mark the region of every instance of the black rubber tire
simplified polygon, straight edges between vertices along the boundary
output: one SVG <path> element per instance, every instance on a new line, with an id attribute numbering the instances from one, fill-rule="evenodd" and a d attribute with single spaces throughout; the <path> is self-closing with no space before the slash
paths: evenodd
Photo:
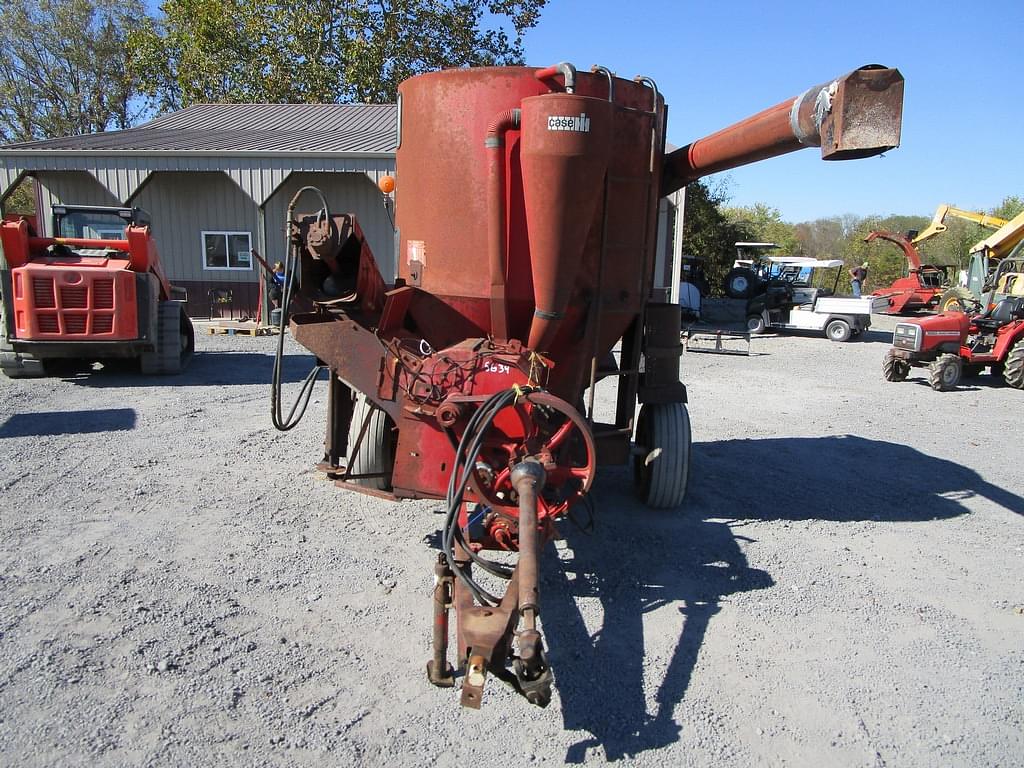
<path id="1" fill-rule="evenodd" d="M 12 352 L 1 352 L 0 357 L 0 370 L 10 379 L 37 378 L 47 377 L 48 372 L 44 361 L 39 359 Z"/>
<path id="2" fill-rule="evenodd" d="M 362 393 L 357 393 L 353 405 L 353 413 L 348 432 L 348 448 L 350 455 L 359 437 L 364 420 L 370 419 L 354 459 L 349 462 L 348 470 L 353 474 L 370 474 L 385 473 L 382 477 L 354 479 L 348 482 L 369 488 L 386 491 L 392 489 L 391 478 L 394 466 L 396 435 L 394 424 L 387 413 L 372 403 Z"/>
<path id="3" fill-rule="evenodd" d="M 1024 340 L 1018 340 L 1010 350 L 1006 357 L 1003 372 L 1003 377 L 1006 383 L 1010 386 L 1019 389 L 1024 389 Z"/>
<path id="4" fill-rule="evenodd" d="M 755 334 L 761 334 L 765 333 L 767 329 L 762 315 L 758 314 L 759 315 L 751 315 L 747 317 L 746 325 L 748 332 Z"/>
<path id="5" fill-rule="evenodd" d="M 970 301 L 973 300 L 973 295 L 963 287 L 955 287 L 947 290 L 940 296 L 937 306 L 937 312 L 942 312 L 953 311 L 966 312 Z"/>
<path id="6" fill-rule="evenodd" d="M 638 496 L 644 504 L 652 508 L 665 509 L 677 507 L 683 502 L 687 490 L 691 450 L 691 435 L 690 422 L 686 405 L 682 403 L 665 403 L 661 404 L 644 404 L 641 408 L 637 426 L 636 443 L 640 451 L 634 458 L 634 486 Z"/>
<path id="7" fill-rule="evenodd" d="M 157 304 L 157 326 L 155 350 L 140 355 L 140 370 L 144 375 L 173 375 L 181 373 L 191 359 L 194 349 L 194 329 L 180 302 L 168 301 Z"/>
<path id="8" fill-rule="evenodd" d="M 848 342 L 852 335 L 852 331 L 850 325 L 844 320 L 836 319 L 831 321 L 826 325 L 825 332 L 829 340 L 837 342 Z"/>
<path id="9" fill-rule="evenodd" d="M 910 370 L 910 366 L 908 362 L 895 356 L 892 350 L 889 350 L 886 355 L 883 361 L 883 376 L 886 381 L 893 382 L 900 382 L 906 379 Z"/>
<path id="10" fill-rule="evenodd" d="M 962 372 L 962 359 L 957 355 L 946 353 L 939 356 L 929 367 L 929 382 L 932 388 L 937 391 L 949 391 L 955 389 L 959 383 Z"/>
<path id="11" fill-rule="evenodd" d="M 746 267 L 734 267 L 727 274 L 723 282 L 723 290 L 728 297 L 736 299 L 748 298 L 754 295 L 760 284 L 760 280 L 754 272 Z"/>

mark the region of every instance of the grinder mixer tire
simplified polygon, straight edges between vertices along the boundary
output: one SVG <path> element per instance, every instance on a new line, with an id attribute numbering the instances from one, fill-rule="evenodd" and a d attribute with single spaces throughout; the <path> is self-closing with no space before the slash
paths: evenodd
<path id="1" fill-rule="evenodd" d="M 637 453 L 634 458 L 634 485 L 639 498 L 649 507 L 660 509 L 674 508 L 680 505 L 685 497 L 690 463 L 691 443 L 690 422 L 686 405 L 682 403 L 648 403 L 641 407 L 637 429 L 636 440 Z"/>

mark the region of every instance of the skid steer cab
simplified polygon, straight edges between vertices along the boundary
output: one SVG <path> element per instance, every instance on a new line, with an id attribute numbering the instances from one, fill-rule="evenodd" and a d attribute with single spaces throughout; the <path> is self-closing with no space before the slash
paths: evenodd
<path id="1" fill-rule="evenodd" d="M 971 316 L 961 312 L 946 312 L 935 316 L 904 321 L 897 324 L 894 331 L 892 348 L 887 352 L 883 362 L 883 376 L 888 381 L 904 381 L 913 367 L 927 368 L 929 384 L 937 391 L 955 390 L 962 377 L 976 375 L 987 369 L 995 376 L 1002 376 L 1007 384 L 1018 389 L 1024 389 L 1024 298 L 1004 298 L 982 313 Z"/>
<path id="2" fill-rule="evenodd" d="M 184 310 L 184 290 L 173 288 L 162 270 L 146 212 L 138 208 L 59 205 L 53 207 L 52 237 L 38 237 L 27 219 L 2 222 L 0 237 L 7 266 L 0 273 L 0 287 L 3 297 L 0 333 L 0 369 L 10 378 L 44 377 L 58 366 L 116 360 L 135 361 L 143 374 L 177 374 L 187 365 L 194 347 L 194 329 Z"/>

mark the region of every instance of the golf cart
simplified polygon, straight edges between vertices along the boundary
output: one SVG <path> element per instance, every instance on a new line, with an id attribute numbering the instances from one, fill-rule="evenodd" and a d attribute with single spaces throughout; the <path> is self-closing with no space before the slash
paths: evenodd
<path id="1" fill-rule="evenodd" d="M 763 291 L 766 284 L 772 281 L 782 281 L 799 284 L 805 279 L 807 274 L 803 267 L 808 263 L 813 264 L 816 260 L 812 258 L 798 257 L 770 256 L 770 252 L 779 248 L 779 244 L 764 242 L 735 242 L 737 257 L 732 268 L 727 274 L 723 282 L 723 290 L 729 298 L 749 298 Z"/>
<path id="2" fill-rule="evenodd" d="M 832 341 L 845 342 L 870 327 L 872 310 L 881 311 L 887 304 L 886 298 L 867 296 L 856 298 L 835 295 L 844 262 L 838 259 L 828 260 L 804 259 L 800 266 L 800 278 L 795 282 L 783 280 L 769 280 L 762 292 L 748 300 L 746 309 L 747 329 L 752 333 L 763 333 L 770 328 L 821 331 Z"/>

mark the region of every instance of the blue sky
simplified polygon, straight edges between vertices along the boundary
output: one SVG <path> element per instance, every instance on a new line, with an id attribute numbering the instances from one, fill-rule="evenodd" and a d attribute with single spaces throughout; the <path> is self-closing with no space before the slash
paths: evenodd
<path id="1" fill-rule="evenodd" d="M 627 78 L 640 73 L 655 78 L 669 105 L 668 141 L 680 146 L 867 63 L 898 67 L 906 79 L 902 144 L 883 157 L 842 163 L 822 162 L 817 149 L 809 149 L 712 177 L 712 182 L 727 174 L 732 205 L 761 202 L 777 207 L 787 221 L 797 222 L 839 214 L 931 214 L 940 202 L 978 210 L 994 208 L 1008 195 L 1024 196 L 1024 98 L 1024 2 L 867 1 L 842 3 L 733 2 L 585 0 L 550 0 L 537 27 L 524 37 L 528 64 L 541 66 L 567 60 L 584 69 L 598 62 Z"/>

